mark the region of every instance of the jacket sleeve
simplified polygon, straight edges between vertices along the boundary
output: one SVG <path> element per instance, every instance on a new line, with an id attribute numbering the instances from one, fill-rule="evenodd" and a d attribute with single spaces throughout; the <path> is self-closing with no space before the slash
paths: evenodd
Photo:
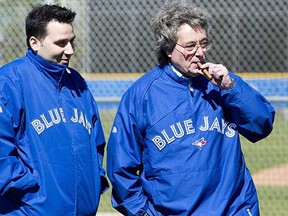
<path id="1" fill-rule="evenodd" d="M 155 209 L 148 200 L 143 190 L 140 176 L 142 168 L 142 152 L 141 147 L 142 137 L 136 122 L 136 109 L 134 105 L 135 101 L 124 95 L 120 103 L 109 138 L 107 152 L 107 172 L 112 185 L 112 206 L 124 215 L 144 215 L 146 212 L 149 215 L 157 215 Z"/>
<path id="2" fill-rule="evenodd" d="M 221 93 L 223 97 L 226 108 L 228 108 L 232 120 L 237 126 L 240 134 L 252 142 L 256 142 L 268 136 L 272 130 L 274 121 L 275 111 L 271 104 L 257 91 L 246 83 L 240 77 L 236 75 L 231 73 L 230 75 L 235 81 L 235 82 L 232 88 L 228 90 L 222 90 Z"/>
<path id="3" fill-rule="evenodd" d="M 109 187 L 108 181 L 106 177 L 106 173 L 104 168 L 103 167 L 103 160 L 105 149 L 106 144 L 103 130 L 101 122 L 99 113 L 97 107 L 96 108 L 96 112 L 97 118 L 95 127 L 96 129 L 94 130 L 96 134 L 96 145 L 98 157 L 98 162 L 100 167 L 99 169 L 101 181 L 101 193 L 104 193 Z"/>
<path id="4" fill-rule="evenodd" d="M 20 150 L 17 144 L 21 136 L 21 130 L 22 130 L 20 122 L 22 121 L 22 116 L 25 111 L 20 108 L 21 98 L 21 93 L 17 92 L 16 84 L 11 81 L 4 81 L 2 77 L 0 80 L 0 177 L 0 196 L 5 196 L 9 197 L 13 199 L 21 199 L 27 193 L 37 190 L 38 186 L 38 173 L 29 168 L 21 159 L 19 156 L 19 152 Z"/>

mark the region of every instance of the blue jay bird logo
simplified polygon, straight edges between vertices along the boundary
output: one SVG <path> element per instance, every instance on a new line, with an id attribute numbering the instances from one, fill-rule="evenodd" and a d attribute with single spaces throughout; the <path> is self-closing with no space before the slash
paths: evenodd
<path id="1" fill-rule="evenodd" d="M 199 150 L 202 150 L 202 148 L 205 144 L 206 145 L 207 142 L 205 141 L 204 137 L 201 138 L 192 143 L 192 145 L 197 146 Z"/>

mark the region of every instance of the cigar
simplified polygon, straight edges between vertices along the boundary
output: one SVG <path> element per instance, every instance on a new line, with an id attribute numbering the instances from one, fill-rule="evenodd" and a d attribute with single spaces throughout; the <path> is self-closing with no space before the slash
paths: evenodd
<path id="1" fill-rule="evenodd" d="M 201 69 L 204 74 L 204 75 L 208 80 L 212 80 L 213 76 L 210 74 L 206 68 L 202 69 Z M 197 62 L 198 67 L 200 68 L 202 65 L 202 63 L 201 62 Z"/>

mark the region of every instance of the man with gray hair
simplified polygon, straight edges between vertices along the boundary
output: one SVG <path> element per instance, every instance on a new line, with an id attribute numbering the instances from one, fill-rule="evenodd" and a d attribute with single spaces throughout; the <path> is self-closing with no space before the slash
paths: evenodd
<path id="1" fill-rule="evenodd" d="M 212 46 L 212 40 L 209 36 L 207 15 L 199 8 L 180 2 L 171 2 L 164 5 L 153 17 L 152 26 L 156 44 L 156 53 L 159 64 L 135 82 L 123 95 L 113 125 L 108 143 L 107 160 L 108 175 L 112 184 L 112 205 L 120 212 L 125 215 L 210 215 L 259 215 L 258 200 L 255 187 L 250 173 L 246 167 L 239 137 L 240 133 L 253 143 L 268 136 L 272 130 L 275 112 L 273 107 L 261 94 L 251 87 L 238 76 L 227 69 L 224 65 L 207 61 L 206 54 Z"/>

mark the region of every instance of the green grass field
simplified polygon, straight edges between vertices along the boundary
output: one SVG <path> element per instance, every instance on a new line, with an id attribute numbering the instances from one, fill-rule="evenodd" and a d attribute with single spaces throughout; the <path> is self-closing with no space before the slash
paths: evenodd
<path id="1" fill-rule="evenodd" d="M 242 143 L 242 149 L 245 156 L 246 162 L 247 165 L 252 174 L 265 168 L 272 167 L 282 164 L 288 163 L 288 134 L 287 136 L 288 128 L 288 119 L 282 109 L 277 112 L 273 130 L 269 137 L 254 144 L 241 137 Z M 260 206 L 261 216 L 286 216 L 288 211 L 288 187 L 282 187 L 260 186 L 256 185 L 260 202 Z M 115 110 L 113 111 L 101 111 L 101 118 L 106 138 L 107 141 L 115 114 Z M 101 197 L 99 212 L 116 212 L 111 206 L 110 198 L 111 188 Z"/>

